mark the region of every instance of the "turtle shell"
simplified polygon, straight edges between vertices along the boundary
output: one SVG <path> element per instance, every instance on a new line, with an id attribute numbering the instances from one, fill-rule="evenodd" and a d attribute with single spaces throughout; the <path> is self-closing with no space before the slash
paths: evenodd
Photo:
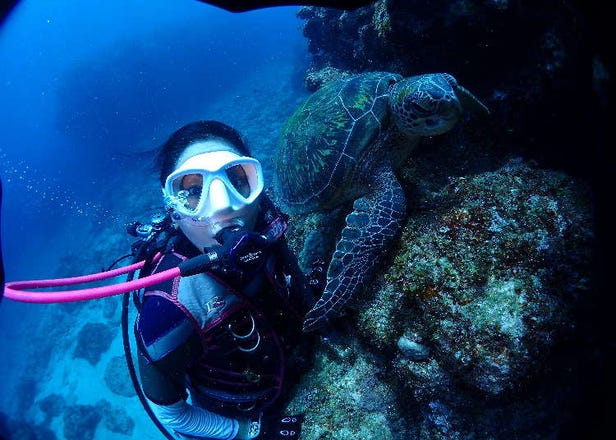
<path id="1" fill-rule="evenodd" d="M 279 142 L 276 166 L 277 191 L 288 208 L 295 212 L 306 212 L 318 209 L 330 209 L 341 203 L 357 198 L 363 191 L 363 186 L 370 177 L 371 161 L 377 160 L 380 136 L 389 128 L 390 115 L 388 105 L 389 93 L 393 84 L 403 78 L 399 75 L 385 72 L 370 72 L 328 83 L 309 97 L 289 119 L 283 128 Z"/>

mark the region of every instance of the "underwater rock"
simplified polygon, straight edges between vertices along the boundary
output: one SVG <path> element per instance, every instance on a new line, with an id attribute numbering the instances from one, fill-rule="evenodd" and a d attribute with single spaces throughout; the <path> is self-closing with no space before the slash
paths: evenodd
<path id="1" fill-rule="evenodd" d="M 394 262 L 373 292 L 363 300 L 357 326 L 364 340 L 376 350 L 397 353 L 393 362 L 394 372 L 417 402 L 423 405 L 425 431 L 435 438 L 462 438 L 469 424 L 501 438 L 519 430 L 521 421 L 508 411 L 533 415 L 525 422 L 529 426 L 550 425 L 552 432 L 541 431 L 546 439 L 558 430 L 559 417 L 572 409 L 565 404 L 577 391 L 568 384 L 575 369 L 577 344 L 573 340 L 584 335 L 575 335 L 577 311 L 590 294 L 593 239 L 593 215 L 587 186 L 562 173 L 537 169 L 517 160 L 496 171 L 456 178 L 438 192 L 429 195 L 422 208 L 415 207 L 403 234 Z M 405 342 L 405 335 L 416 335 L 412 339 L 432 348 L 428 362 L 417 362 L 400 352 L 399 341 Z M 501 417 L 511 422 L 496 422 Z"/>
<path id="2" fill-rule="evenodd" d="M 102 418 L 99 407 L 91 405 L 71 405 L 66 408 L 63 419 L 64 423 L 63 433 L 66 440 L 90 440 L 94 439 L 97 427 Z"/>
<path id="3" fill-rule="evenodd" d="M 134 421 L 122 407 L 112 405 L 111 403 L 106 400 L 101 400 L 96 404 L 103 416 L 105 427 L 112 432 L 131 436 L 135 425 Z"/>
<path id="4" fill-rule="evenodd" d="M 409 417 L 410 411 L 396 405 L 396 396 L 395 391 L 381 372 L 385 371 L 383 360 L 361 348 L 351 336 L 347 341 L 352 345 L 343 345 L 324 339 L 318 348 L 314 366 L 310 373 L 303 376 L 286 411 L 288 414 L 305 413 L 306 417 L 302 430 L 302 440 L 364 439 L 377 440 L 410 439 L 406 421 Z"/>
<path id="5" fill-rule="evenodd" d="M 58 416 L 62 414 L 65 408 L 66 404 L 65 399 L 61 395 L 53 393 L 47 396 L 38 402 L 39 407 L 42 412 L 46 414 L 46 419 L 48 422 L 53 418 Z"/>
<path id="6" fill-rule="evenodd" d="M 429 348 L 406 337 L 403 336 L 398 339 L 397 345 L 400 350 L 404 356 L 411 360 L 415 361 L 419 361 L 427 359 L 429 355 Z"/>
<path id="7" fill-rule="evenodd" d="M 325 84 L 332 81 L 346 78 L 352 75 L 351 73 L 328 66 L 322 69 L 314 70 L 316 69 L 310 69 L 305 76 L 305 85 L 307 90 L 311 92 L 315 91 Z"/>
<path id="8" fill-rule="evenodd" d="M 402 246 L 387 277 L 410 304 L 409 311 L 414 317 L 406 326 L 426 338 L 442 365 L 469 385 L 491 396 L 522 386 L 541 371 L 543 363 L 552 348 L 574 328 L 574 308 L 589 293 L 593 239 L 593 219 L 587 188 L 562 173 L 533 169 L 522 163 L 512 163 L 495 172 L 455 179 L 430 201 L 430 211 L 409 221 L 402 239 Z"/>
<path id="9" fill-rule="evenodd" d="M 136 395 L 133 385 L 130 379 L 126 364 L 125 358 L 122 356 L 116 356 L 111 358 L 105 370 L 104 380 L 108 388 L 115 394 L 125 397 L 132 397 Z"/>
<path id="10" fill-rule="evenodd" d="M 108 325 L 101 323 L 88 323 L 83 326 L 78 335 L 77 345 L 73 354 L 73 358 L 82 358 L 88 361 L 93 366 L 97 364 L 101 357 L 110 347 L 116 331 Z"/>

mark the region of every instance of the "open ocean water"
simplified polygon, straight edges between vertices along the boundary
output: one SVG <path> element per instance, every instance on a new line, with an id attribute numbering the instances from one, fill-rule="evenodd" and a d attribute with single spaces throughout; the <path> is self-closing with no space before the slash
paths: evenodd
<path id="1" fill-rule="evenodd" d="M 22 0 L 0 28 L 0 173 L 3 182 L 2 233 L 7 281 L 74 276 L 98 271 L 128 251 L 132 238 L 125 233 L 125 223 L 156 211 L 161 202 L 156 172 L 151 168 L 151 150 L 161 144 L 172 132 L 189 121 L 216 118 L 241 130 L 270 178 L 276 138 L 285 119 L 307 93 L 301 84 L 308 57 L 295 7 L 279 7 L 236 15 L 196 1 L 139 0 L 99 2 L 47 1 Z M 59 438 L 65 438 L 64 418 L 50 415 L 67 408 L 77 414 L 89 405 L 124 410 L 134 421 L 131 438 L 161 438 L 134 396 L 123 397 L 110 392 L 103 376 L 117 374 L 110 370 L 122 354 L 120 327 L 120 296 L 77 304 L 30 305 L 4 300 L 0 311 L 0 431 L 11 430 L 18 439 L 36 432 L 39 439 L 52 432 Z M 79 332 L 87 322 L 100 323 L 113 330 L 109 350 L 93 364 L 75 350 Z M 92 421 L 93 432 L 77 438 L 126 439 L 104 423 Z"/>

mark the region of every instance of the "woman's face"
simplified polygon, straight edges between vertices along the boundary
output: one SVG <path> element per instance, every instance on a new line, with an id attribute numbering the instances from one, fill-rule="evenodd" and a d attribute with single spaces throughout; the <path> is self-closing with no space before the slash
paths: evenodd
<path id="1" fill-rule="evenodd" d="M 254 202 L 262 190 L 263 183 L 260 165 L 253 159 L 242 160 L 242 154 L 232 145 L 220 139 L 209 139 L 205 141 L 195 142 L 185 149 L 177 160 L 175 170 L 168 178 L 164 189 L 165 193 L 173 196 L 170 200 L 175 200 L 179 215 L 175 220 L 188 239 L 200 250 L 217 244 L 216 235 L 223 228 L 240 226 L 249 229 L 254 228 L 259 210 L 259 204 Z M 186 174 L 181 173 L 184 168 Z"/>

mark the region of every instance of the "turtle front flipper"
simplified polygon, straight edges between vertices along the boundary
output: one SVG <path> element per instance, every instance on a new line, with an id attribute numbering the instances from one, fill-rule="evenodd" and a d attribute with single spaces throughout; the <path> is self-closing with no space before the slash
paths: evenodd
<path id="1" fill-rule="evenodd" d="M 446 79 L 455 92 L 457 97 L 465 111 L 473 111 L 489 115 L 490 111 L 487 106 L 482 103 L 476 96 L 464 87 L 460 85 L 457 81 L 452 75 L 448 74 L 442 74 Z"/>
<path id="2" fill-rule="evenodd" d="M 370 193 L 354 201 L 353 210 L 346 218 L 346 224 L 338 242 L 327 272 L 327 282 L 322 296 L 306 315 L 303 326 L 304 332 L 309 332 L 324 326 L 330 318 L 335 317 L 350 298 L 356 294 L 372 276 L 388 246 L 401 228 L 406 212 L 406 204 L 403 190 L 391 169 L 386 169 L 376 175 Z"/>

